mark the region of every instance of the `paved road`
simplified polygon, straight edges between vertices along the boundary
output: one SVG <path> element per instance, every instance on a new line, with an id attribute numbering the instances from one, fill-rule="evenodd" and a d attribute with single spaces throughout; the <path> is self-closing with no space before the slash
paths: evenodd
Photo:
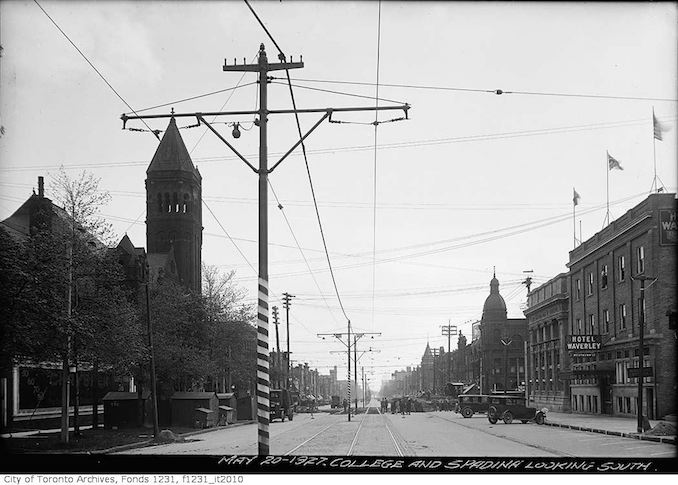
<path id="1" fill-rule="evenodd" d="M 545 426 L 515 422 L 509 425 L 500 422 L 492 426 L 482 414 L 466 419 L 453 412 L 414 413 L 407 415 L 380 414 L 377 409 L 378 402 L 373 400 L 370 412 L 356 416 L 348 423 L 346 415 L 334 415 L 327 413 L 316 413 L 313 419 L 307 414 L 296 415 L 293 422 L 272 422 L 270 428 L 271 439 L 270 451 L 272 455 L 334 455 L 441 456 L 574 457 L 630 457 L 663 458 L 676 456 L 676 447 L 671 445 Z M 126 451 L 125 454 L 197 454 L 224 455 L 228 454 L 257 455 L 256 424 L 216 430 L 190 437 L 188 442 L 156 446 Z"/>

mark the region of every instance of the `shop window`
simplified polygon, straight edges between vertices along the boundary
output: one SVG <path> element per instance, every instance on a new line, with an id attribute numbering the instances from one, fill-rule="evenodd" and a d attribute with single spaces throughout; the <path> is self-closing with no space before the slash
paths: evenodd
<path id="1" fill-rule="evenodd" d="M 631 398 L 629 397 L 624 397 L 625 405 L 625 412 L 628 413 L 632 413 L 632 407 Z"/>
<path id="2" fill-rule="evenodd" d="M 617 399 L 617 409 L 619 413 L 624 413 L 623 402 L 623 398 L 620 396 L 618 396 Z"/>

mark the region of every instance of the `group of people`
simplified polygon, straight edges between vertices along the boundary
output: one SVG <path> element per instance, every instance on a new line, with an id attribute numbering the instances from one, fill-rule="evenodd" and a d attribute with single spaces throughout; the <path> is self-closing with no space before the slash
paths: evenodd
<path id="1" fill-rule="evenodd" d="M 411 412 L 414 407 L 414 403 L 412 399 L 406 396 L 405 398 L 393 400 L 391 404 L 391 414 L 411 414 Z M 388 412 L 388 400 L 384 397 L 381 401 L 381 412 L 384 413 Z"/>

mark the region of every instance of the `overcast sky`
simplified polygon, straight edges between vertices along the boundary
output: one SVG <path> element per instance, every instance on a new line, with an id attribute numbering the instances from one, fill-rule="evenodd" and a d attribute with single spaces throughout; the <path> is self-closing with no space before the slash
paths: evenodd
<path id="1" fill-rule="evenodd" d="M 656 171 L 667 190 L 676 191 L 676 7 L 674 3 L 513 3 L 382 2 L 370 2 L 254 1 L 250 2 L 284 52 L 296 60 L 302 55 L 306 67 L 291 72 L 298 107 L 374 106 L 378 65 L 380 105 L 410 103 L 410 120 L 378 125 L 376 161 L 376 226 L 373 217 L 375 173 L 375 128 L 367 124 L 324 124 L 307 139 L 308 160 L 339 293 L 355 329 L 383 334 L 358 346 L 382 351 L 365 355 L 359 365 L 372 366 L 372 388 L 394 370 L 419 363 L 426 344 L 447 345 L 439 326 L 451 322 L 470 338 L 470 321 L 480 318 L 494 265 L 510 317 L 521 318 L 526 295 L 523 270 L 532 270 L 538 284 L 564 271 L 573 245 L 572 188 L 582 196 L 575 221 L 585 240 L 604 227 L 608 149 L 625 170 L 609 172 L 611 217 L 617 218 L 648 195 L 653 179 L 652 110 L 668 130 L 656 145 Z M 144 173 L 159 142 L 149 133 L 121 130 L 120 114 L 129 110 L 32 0 L 0 2 L 1 75 L 0 220 L 9 216 L 28 196 L 42 174 L 48 185 L 61 163 L 73 177 L 84 167 L 100 178 L 113 199 L 103 212 L 121 237 L 126 232 L 136 246 L 145 246 Z M 257 84 L 181 103 L 174 101 L 256 81 L 255 74 L 223 72 L 224 58 L 253 61 L 262 41 L 272 61 L 278 52 L 244 2 L 94 2 L 40 1 L 41 5 L 134 110 L 171 103 L 176 112 L 256 109 Z M 345 357 L 328 352 L 342 349 L 341 343 L 317 339 L 316 333 L 346 330 L 327 267 L 302 156 L 291 156 L 269 178 L 292 228 L 293 235 L 272 196 L 269 216 L 271 305 L 285 291 L 297 295 L 292 306 L 291 333 L 293 358 L 327 373 L 330 365 L 345 369 Z M 238 282 L 256 297 L 257 237 L 257 177 L 212 134 L 201 127 L 180 131 L 203 178 L 203 195 L 209 210 L 203 208 L 203 261 L 236 272 Z M 269 150 L 274 161 L 297 140 L 293 115 L 270 115 Z M 259 134 L 249 117 L 220 117 L 221 122 L 243 122 L 242 136 L 234 141 L 226 124 L 215 126 L 256 165 Z M 288 87 L 273 82 L 269 90 L 270 108 L 291 108 Z M 365 112 L 336 118 L 369 123 L 375 115 Z M 310 128 L 319 115 L 301 115 L 302 128 Z M 369 99 L 307 89 L 302 86 L 365 96 Z M 168 120 L 148 121 L 153 129 L 165 129 Z M 396 112 L 381 112 L 381 121 L 401 115 Z M 143 113 L 168 113 L 170 105 Z M 180 128 L 194 123 L 194 119 L 179 119 Z M 138 120 L 128 127 L 145 128 Z"/>

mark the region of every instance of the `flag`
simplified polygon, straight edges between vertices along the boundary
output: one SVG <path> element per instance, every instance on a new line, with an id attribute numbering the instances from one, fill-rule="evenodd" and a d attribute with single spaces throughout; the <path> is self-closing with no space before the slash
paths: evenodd
<path id="1" fill-rule="evenodd" d="M 663 141 L 662 136 L 663 131 L 667 131 L 666 130 L 660 123 L 655 116 L 653 111 L 653 120 L 654 138 L 658 140 Z"/>
<path id="2" fill-rule="evenodd" d="M 574 188 L 573 189 L 573 200 L 574 206 L 578 205 L 580 198 L 580 196 Z"/>
<path id="3" fill-rule="evenodd" d="M 608 153 L 607 154 L 607 158 L 608 162 L 609 170 L 612 170 L 616 168 L 620 170 L 623 170 L 622 166 L 620 165 L 619 161 L 618 161 Z"/>

